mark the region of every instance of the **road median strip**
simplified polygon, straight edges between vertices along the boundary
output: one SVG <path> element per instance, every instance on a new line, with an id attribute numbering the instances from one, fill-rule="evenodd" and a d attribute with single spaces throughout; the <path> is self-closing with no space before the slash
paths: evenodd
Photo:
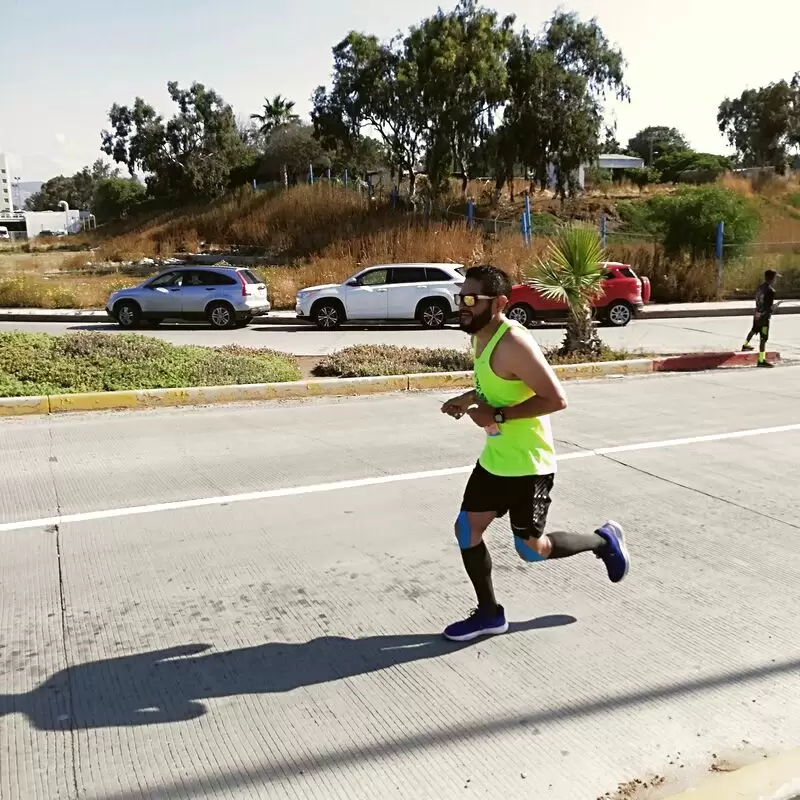
<path id="1" fill-rule="evenodd" d="M 148 409 L 155 408 L 305 399 L 320 397 L 345 397 L 397 392 L 459 389 L 472 387 L 473 371 L 458 371 L 355 378 L 326 378 L 278 383 L 117 391 L 0 398 L 0 417 L 95 411 Z M 755 366 L 756 353 L 719 352 L 577 364 L 558 365 L 553 368 L 561 380 L 581 380 L 606 377 Z M 769 352 L 768 359 L 772 362 L 781 360 L 778 352 Z"/>

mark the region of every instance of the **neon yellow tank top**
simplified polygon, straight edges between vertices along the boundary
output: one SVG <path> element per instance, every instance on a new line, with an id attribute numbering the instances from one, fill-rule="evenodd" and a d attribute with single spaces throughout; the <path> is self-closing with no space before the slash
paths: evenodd
<path id="1" fill-rule="evenodd" d="M 509 477 L 556 473 L 556 457 L 549 416 L 511 420 L 502 424 L 493 424 L 486 429 L 487 437 L 479 462 L 488 472 L 500 476 Z M 516 405 L 533 396 L 535 392 L 522 381 L 505 379 L 494 373 L 491 367 L 491 357 L 498 343 L 512 326 L 519 326 L 514 322 L 503 322 L 478 358 L 475 338 L 471 341 L 475 358 L 474 371 L 474 385 L 479 398 L 493 408 L 503 408 Z"/>

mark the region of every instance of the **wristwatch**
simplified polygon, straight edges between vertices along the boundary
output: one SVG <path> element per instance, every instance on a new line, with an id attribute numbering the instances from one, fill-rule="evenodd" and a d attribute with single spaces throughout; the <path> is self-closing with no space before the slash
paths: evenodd
<path id="1" fill-rule="evenodd" d="M 501 424 L 505 423 L 506 421 L 504 410 L 501 408 L 494 410 L 494 419 L 496 423 Z"/>

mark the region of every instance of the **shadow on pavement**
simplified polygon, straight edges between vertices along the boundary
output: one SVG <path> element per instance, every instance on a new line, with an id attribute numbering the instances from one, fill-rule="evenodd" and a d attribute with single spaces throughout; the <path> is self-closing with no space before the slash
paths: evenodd
<path id="1" fill-rule="evenodd" d="M 646 687 L 638 691 L 621 694 L 609 694 L 601 685 L 597 687 L 599 698 L 581 703 L 570 703 L 567 697 L 549 709 L 478 720 L 470 724 L 431 727 L 424 732 L 405 734 L 399 732 L 390 739 L 372 741 L 365 747 L 333 743 L 326 751 L 299 761 L 295 758 L 283 758 L 272 752 L 264 754 L 264 762 L 259 766 L 213 773 L 230 790 L 240 787 L 266 786 L 273 782 L 312 776 L 316 773 L 332 773 L 360 762 L 374 763 L 380 758 L 407 758 L 413 753 L 464 742 L 526 729 L 533 735 L 539 732 L 536 726 L 571 721 L 600 714 L 623 713 L 644 704 L 706 693 L 712 693 L 725 686 L 757 684 L 762 681 L 771 682 L 780 675 L 793 675 L 800 679 L 800 659 L 794 659 L 752 668 L 719 672 L 708 677 Z M 176 778 L 170 783 L 148 788 L 163 798 L 182 798 L 196 795 L 207 789 L 207 777 L 201 774 L 195 777 Z M 142 795 L 137 791 L 122 790 L 104 795 L 104 800 L 137 800 Z M 531 697 L 533 706 L 537 698 Z"/>
<path id="2" fill-rule="evenodd" d="M 72 730 L 179 722 L 205 715 L 204 699 L 284 692 L 445 655 L 470 645 L 445 641 L 439 634 L 374 636 L 362 638 L 323 637 L 299 644 L 277 642 L 222 652 L 207 652 L 213 645 L 194 644 L 86 663 L 61 671 L 27 694 L 0 696 L 0 714 L 24 713 L 39 730 Z M 510 625 L 509 634 L 567 625 L 578 621 L 570 615 L 553 615 Z"/>

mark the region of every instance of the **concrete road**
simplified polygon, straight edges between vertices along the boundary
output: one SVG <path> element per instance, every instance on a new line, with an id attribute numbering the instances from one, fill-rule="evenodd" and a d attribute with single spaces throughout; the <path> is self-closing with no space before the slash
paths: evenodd
<path id="1" fill-rule="evenodd" d="M 323 332 L 310 325 L 255 324 L 245 330 L 215 331 L 206 326 L 188 325 L 165 325 L 156 330 L 141 332 L 179 344 L 216 345 L 234 343 L 256 347 L 266 347 L 298 355 L 323 355 L 353 344 L 385 344 L 421 347 L 450 347 L 461 348 L 467 346 L 467 337 L 453 326 L 438 332 L 428 332 L 413 326 L 384 327 L 367 329 L 349 326 L 334 332 Z M 711 317 L 694 319 L 638 320 L 623 329 L 600 328 L 601 337 L 612 347 L 632 350 L 665 353 L 739 349 L 747 332 L 749 320 L 743 317 Z M 800 314 L 775 317 L 770 347 L 787 355 L 800 356 Z M 113 324 L 59 323 L 10 323 L 0 323 L 0 331 L 15 330 L 56 334 L 80 330 L 119 332 L 119 328 Z M 544 346 L 559 345 L 565 332 L 559 327 L 534 328 L 534 336 Z"/>
<path id="2" fill-rule="evenodd" d="M 591 555 L 537 566 L 518 561 L 504 522 L 490 536 L 497 592 L 514 624 L 507 635 L 459 647 L 439 638 L 442 626 L 469 610 L 473 599 L 451 531 L 467 472 L 483 436 L 467 419 L 457 423 L 439 414 L 440 394 L 285 404 L 5 420 L 0 425 L 0 792 L 3 800 L 69 798 L 518 798 L 589 800 L 614 796 L 619 783 L 662 776 L 661 794 L 626 793 L 625 798 L 663 797 L 703 777 L 713 765 L 742 763 L 798 744 L 800 650 L 795 597 L 799 581 L 797 468 L 800 459 L 800 367 L 753 370 L 569 384 L 570 408 L 553 421 L 561 458 L 551 517 L 552 528 L 588 530 L 609 516 L 627 526 L 634 567 L 625 584 L 612 585 Z"/>

